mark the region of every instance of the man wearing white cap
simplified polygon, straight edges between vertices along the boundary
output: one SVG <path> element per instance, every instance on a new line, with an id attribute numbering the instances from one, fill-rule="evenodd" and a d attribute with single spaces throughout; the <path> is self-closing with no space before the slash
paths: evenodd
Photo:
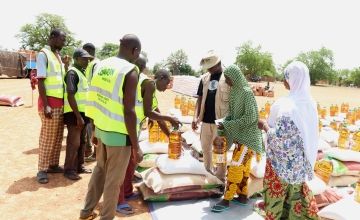
<path id="1" fill-rule="evenodd" d="M 203 70 L 208 72 L 202 76 L 198 89 L 197 109 L 192 126 L 193 130 L 197 130 L 199 122 L 202 122 L 201 127 L 201 132 L 200 136 L 205 168 L 209 171 L 213 172 L 212 165 L 212 143 L 217 134 L 217 127 L 214 120 L 224 118 L 228 113 L 228 102 L 230 87 L 226 84 L 224 75 L 222 73 L 223 71 L 221 61 L 218 55 L 211 49 L 202 59 L 200 63 Z M 224 181 L 225 175 L 225 167 L 218 167 L 215 172 L 215 174 L 220 180 Z"/>

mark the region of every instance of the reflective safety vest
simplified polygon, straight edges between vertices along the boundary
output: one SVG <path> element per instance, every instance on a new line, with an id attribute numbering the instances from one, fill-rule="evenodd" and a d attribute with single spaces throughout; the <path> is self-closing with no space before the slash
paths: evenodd
<path id="1" fill-rule="evenodd" d="M 95 58 L 95 59 L 92 60 L 88 65 L 85 71 L 85 75 L 89 84 L 90 84 L 91 80 L 93 76 L 94 71 L 94 67 L 100 62 L 100 60 Z"/>
<path id="2" fill-rule="evenodd" d="M 124 134 L 128 134 L 128 132 L 125 124 L 125 120 L 123 100 L 124 95 L 123 92 L 123 86 L 125 77 L 130 71 L 134 69 L 138 72 L 138 68 L 134 65 L 123 59 L 116 57 L 111 57 L 100 62 L 97 67 L 92 79 L 88 94 L 88 99 L 85 110 L 86 116 L 94 120 L 94 123 L 96 127 L 104 131 L 115 132 Z M 140 131 L 139 123 L 137 121 L 137 131 Z M 138 110 L 137 102 L 135 102 L 135 111 Z"/>
<path id="3" fill-rule="evenodd" d="M 44 81 L 44 83 L 46 91 L 46 96 L 49 96 L 59 98 L 63 98 L 64 96 L 63 68 L 63 64 L 61 62 L 51 50 L 49 46 L 47 46 L 40 50 L 44 52 L 47 58 L 47 71 L 46 78 Z"/>
<path id="4" fill-rule="evenodd" d="M 150 78 L 145 75 L 146 74 L 140 73 L 139 80 L 137 87 L 137 101 L 138 103 L 142 103 L 142 108 L 137 111 L 137 117 L 141 124 L 146 117 L 143 103 L 143 99 L 142 95 L 141 90 L 142 83 L 146 80 L 150 80 Z M 155 94 L 156 92 L 156 88 L 153 95 L 152 104 L 152 110 L 155 110 L 158 106 L 158 102 Z"/>
<path id="5" fill-rule="evenodd" d="M 77 85 L 77 91 L 74 97 L 75 97 L 76 102 L 77 106 L 79 112 L 84 112 L 85 114 L 85 108 L 87 100 L 87 94 L 89 87 L 87 79 L 83 73 L 81 71 L 74 67 L 72 67 L 68 70 L 70 71 L 70 70 L 74 71 L 78 75 L 79 81 Z M 66 85 L 65 83 L 64 103 L 64 113 L 71 112 L 73 111 L 68 101 L 68 94 L 66 89 Z"/>

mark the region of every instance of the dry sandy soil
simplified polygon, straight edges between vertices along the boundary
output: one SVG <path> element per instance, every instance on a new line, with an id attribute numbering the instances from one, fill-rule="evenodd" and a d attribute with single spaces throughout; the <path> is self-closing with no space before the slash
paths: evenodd
<path id="1" fill-rule="evenodd" d="M 90 175 L 82 175 L 82 180 L 75 182 L 66 179 L 60 174 L 54 174 L 50 175 L 50 182 L 45 185 L 41 185 L 36 182 L 35 176 L 37 171 L 38 149 L 38 139 L 40 128 L 40 120 L 37 113 L 37 91 L 34 91 L 34 106 L 31 108 L 31 90 L 29 80 L 23 79 L 0 79 L 0 95 L 18 95 L 24 98 L 25 104 L 24 106 L 13 108 L 0 106 L 0 204 L 1 219 L 36 219 L 43 220 L 48 219 L 52 220 L 59 219 L 77 219 L 79 211 L 82 207 Z M 349 102 L 351 107 L 360 107 L 360 90 L 352 88 L 343 88 L 333 87 L 317 86 L 312 88 L 312 93 L 315 99 L 323 105 L 328 106 L 336 103 Z M 151 219 L 147 205 L 140 200 L 130 202 L 135 208 L 136 214 L 126 218 L 130 220 Z M 174 93 L 170 91 L 159 94 L 160 109 L 164 111 L 173 105 Z M 275 84 L 275 98 L 257 97 L 258 105 L 262 107 L 267 100 L 273 101 L 278 97 L 287 94 L 281 83 Z M 60 163 L 64 163 L 64 149 L 61 154 Z M 86 165 L 90 168 L 94 167 L 94 163 Z M 118 215 L 116 219 L 120 219 L 123 216 Z"/>

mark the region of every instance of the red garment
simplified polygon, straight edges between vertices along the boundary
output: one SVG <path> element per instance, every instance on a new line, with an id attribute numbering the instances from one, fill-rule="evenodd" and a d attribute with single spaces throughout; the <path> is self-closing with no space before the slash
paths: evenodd
<path id="1" fill-rule="evenodd" d="M 127 168 L 125 178 L 123 183 L 120 187 L 120 191 L 118 199 L 118 204 L 124 204 L 125 202 L 125 197 L 131 196 L 133 192 L 133 188 L 132 181 L 135 171 L 135 165 L 133 161 L 133 154 L 131 154 L 130 160 Z"/>
<path id="2" fill-rule="evenodd" d="M 47 100 L 50 107 L 53 108 L 59 108 L 63 107 L 64 103 L 63 99 L 61 98 L 57 98 L 49 96 L 47 96 Z M 43 111 L 44 106 L 43 105 L 41 97 L 39 95 L 38 102 L 38 111 Z"/>

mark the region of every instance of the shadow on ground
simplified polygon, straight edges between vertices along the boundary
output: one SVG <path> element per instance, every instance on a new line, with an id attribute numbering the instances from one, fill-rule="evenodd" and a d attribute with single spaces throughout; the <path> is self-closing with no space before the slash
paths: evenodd
<path id="1" fill-rule="evenodd" d="M 50 189 L 60 187 L 65 187 L 73 184 L 76 181 L 72 181 L 65 178 L 62 173 L 57 173 L 59 174 L 48 174 L 49 179 L 49 183 L 45 184 L 41 184 L 37 182 L 36 177 L 26 177 L 16 181 L 7 189 L 6 193 L 11 194 L 19 194 L 23 192 L 31 192 L 36 191 L 41 188 L 45 188 Z"/>

